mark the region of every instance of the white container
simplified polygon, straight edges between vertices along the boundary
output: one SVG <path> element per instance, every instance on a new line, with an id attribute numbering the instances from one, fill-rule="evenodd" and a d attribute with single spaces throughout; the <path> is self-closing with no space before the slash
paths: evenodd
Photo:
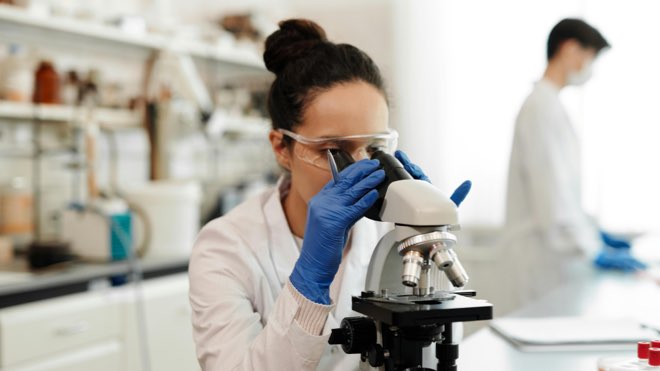
<path id="1" fill-rule="evenodd" d="M 28 55 L 21 51 L 21 47 L 15 44 L 11 44 L 9 54 L 5 59 L 0 62 L 0 99 L 5 100 L 19 102 L 29 102 L 32 98 L 32 92 L 34 85 L 34 64 Z"/>
<path id="2" fill-rule="evenodd" d="M 151 182 L 145 185 L 129 190 L 125 195 L 129 203 L 144 211 L 146 217 L 150 225 L 151 233 L 145 257 L 188 257 L 200 227 L 201 187 L 197 182 L 189 181 L 176 181 L 168 180 Z M 134 218 L 136 241 L 140 244 L 144 235 L 145 227 L 139 217 Z"/>
<path id="3" fill-rule="evenodd" d="M 129 253 L 129 249 L 140 249 L 142 246 L 135 246 L 132 229 L 133 218 L 125 201 L 116 199 L 98 199 L 93 201 L 89 208 L 83 210 L 69 209 L 63 211 L 61 215 L 61 232 L 62 238 L 69 243 L 73 252 L 80 257 L 87 260 L 105 262 L 125 259 Z"/>

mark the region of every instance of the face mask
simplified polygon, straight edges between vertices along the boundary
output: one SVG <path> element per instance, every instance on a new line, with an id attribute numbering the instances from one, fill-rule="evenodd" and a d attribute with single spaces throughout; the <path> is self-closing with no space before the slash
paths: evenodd
<path id="1" fill-rule="evenodd" d="M 579 86 L 584 84 L 591 78 L 592 74 L 592 61 L 587 61 L 579 71 L 570 72 L 567 79 L 567 85 Z"/>

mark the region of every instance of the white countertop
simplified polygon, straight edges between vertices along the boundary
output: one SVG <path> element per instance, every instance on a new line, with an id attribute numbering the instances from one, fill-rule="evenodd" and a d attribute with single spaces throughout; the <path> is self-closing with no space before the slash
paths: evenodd
<path id="1" fill-rule="evenodd" d="M 132 270 L 128 261 L 123 261 L 104 263 L 91 263 L 77 262 L 65 263 L 35 272 L 27 270 L 27 262 L 19 258 L 13 265 L 0 268 L 0 308 L 8 306 L 88 290 L 97 280 L 106 280 L 110 277 L 130 274 Z M 144 278 L 155 277 L 173 273 L 186 272 L 189 260 L 185 257 L 159 257 L 140 259 L 140 269 Z"/>
<path id="2" fill-rule="evenodd" d="M 657 273 L 626 274 L 615 272 L 603 272 L 586 266 L 581 280 L 550 292 L 541 299 L 507 316 L 508 317 L 535 317 L 586 316 L 592 318 L 616 318 L 627 317 L 646 322 L 651 321 L 655 324 L 660 324 L 660 283 Z M 597 371 L 597 358 L 608 356 L 636 357 L 636 348 L 633 343 L 629 352 L 595 351 L 528 352 L 521 351 L 489 328 L 484 328 L 466 339 L 460 344 L 459 370 L 466 371 L 478 370 L 503 371 L 583 371 Z M 660 265 L 656 258 L 658 252 L 640 251 L 640 256 L 649 257 L 646 261 L 652 263 L 652 270 L 657 272 Z M 654 243 L 647 246 L 655 250 L 660 250 Z"/>

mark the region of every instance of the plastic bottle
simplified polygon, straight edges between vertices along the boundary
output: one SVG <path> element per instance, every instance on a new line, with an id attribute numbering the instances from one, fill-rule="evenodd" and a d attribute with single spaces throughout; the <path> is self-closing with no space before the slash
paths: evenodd
<path id="1" fill-rule="evenodd" d="M 33 102 L 41 104 L 55 104 L 60 103 L 60 86 L 59 77 L 51 61 L 45 60 L 40 62 L 35 74 L 35 86 L 33 94 Z"/>
<path id="2" fill-rule="evenodd" d="M 657 348 L 653 347 L 649 349 L 649 360 L 648 365 L 645 370 L 660 370 L 660 348 Z"/>
<path id="3" fill-rule="evenodd" d="M 8 184 L 0 186 L 0 235 L 7 235 L 13 240 L 13 244 L 19 247 L 28 243 L 32 236 L 33 230 L 33 194 L 28 179 L 20 177 L 14 177 Z"/>
<path id="4" fill-rule="evenodd" d="M 65 105 L 73 106 L 77 104 L 79 99 L 81 84 L 80 78 L 75 70 L 71 70 L 67 72 L 65 79 L 63 81 L 61 96 L 62 102 Z"/>
<path id="5" fill-rule="evenodd" d="M 649 342 L 638 342 L 638 348 L 637 352 L 638 356 L 638 365 L 644 367 L 648 365 L 649 355 L 649 350 L 651 347 L 651 343 Z"/>
<path id="6" fill-rule="evenodd" d="M 99 87 L 100 81 L 100 74 L 98 70 L 94 69 L 90 69 L 85 80 L 81 82 L 80 92 L 79 99 L 79 104 L 86 107 L 96 107 L 100 105 Z"/>
<path id="7" fill-rule="evenodd" d="M 29 56 L 22 52 L 21 47 L 17 44 L 11 44 L 9 48 L 9 54 L 0 64 L 0 99 L 18 102 L 27 102 L 30 100 L 34 82 L 34 78 L 32 70 L 32 64 Z"/>

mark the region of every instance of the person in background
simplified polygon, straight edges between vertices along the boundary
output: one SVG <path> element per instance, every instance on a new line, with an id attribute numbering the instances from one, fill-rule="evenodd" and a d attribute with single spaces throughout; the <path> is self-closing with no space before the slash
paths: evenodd
<path id="1" fill-rule="evenodd" d="M 389 128 L 389 112 L 383 80 L 378 68 L 368 55 L 352 45 L 329 42 L 323 29 L 311 21 L 298 19 L 281 22 L 278 29 L 265 40 L 264 65 L 277 76 L 270 89 L 268 105 L 273 127 L 269 137 L 275 157 L 285 173 L 274 188 L 244 202 L 225 215 L 208 223 L 201 231 L 194 245 L 189 265 L 190 293 L 194 338 L 201 367 L 206 371 L 247 370 L 356 370 L 360 355 L 346 355 L 340 348 L 327 345 L 330 329 L 338 327 L 343 318 L 351 315 L 351 296 L 363 290 L 370 257 L 379 239 L 392 226 L 361 218 L 377 199 L 376 187 L 386 178 L 377 161 L 366 159 L 374 149 L 393 151 L 397 133 Z M 337 148 L 350 154 L 357 161 L 340 172 L 337 181 L 333 181 L 326 155 L 327 150 Z M 398 150 L 395 155 L 414 178 L 428 180 L 421 170 Z M 470 183 L 466 182 L 451 195 L 457 206 L 469 192 Z"/>
<path id="2" fill-rule="evenodd" d="M 543 76 L 523 104 L 517 117 L 509 167 L 507 198 L 507 236 L 506 243 L 512 250 L 512 260 L 516 259 L 515 278 L 525 302 L 557 284 L 571 278 L 571 267 L 580 255 L 594 258 L 595 265 L 600 268 L 633 271 L 646 267 L 630 255 L 630 242 L 612 235 L 601 229 L 582 207 L 580 142 L 559 96 L 561 90 L 567 86 L 578 86 L 587 82 L 591 76 L 593 63 L 603 50 L 610 46 L 598 30 L 580 19 L 563 19 L 550 31 L 547 44 L 547 66 Z"/>

